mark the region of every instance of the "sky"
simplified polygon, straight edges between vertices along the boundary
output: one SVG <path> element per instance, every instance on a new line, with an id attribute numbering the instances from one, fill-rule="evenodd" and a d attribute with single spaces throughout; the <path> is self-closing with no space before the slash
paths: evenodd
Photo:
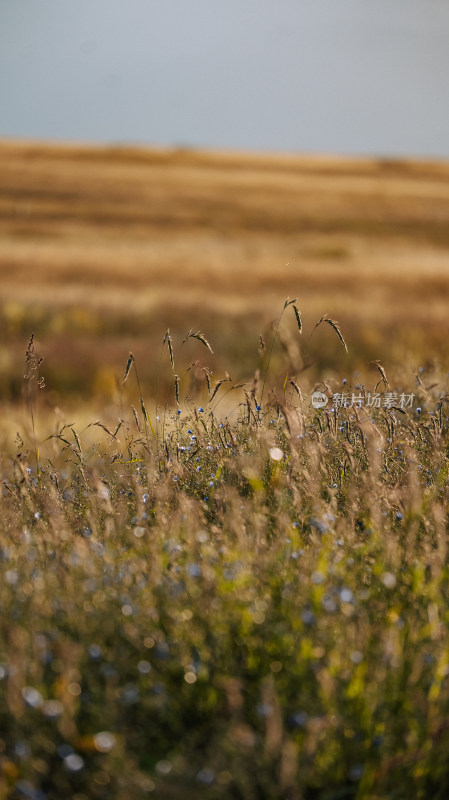
<path id="1" fill-rule="evenodd" d="M 258 151 L 449 158 L 449 1 L 439 0 L 75 0 L 0 0 L 0 137 L 165 146 L 201 147 Z"/>

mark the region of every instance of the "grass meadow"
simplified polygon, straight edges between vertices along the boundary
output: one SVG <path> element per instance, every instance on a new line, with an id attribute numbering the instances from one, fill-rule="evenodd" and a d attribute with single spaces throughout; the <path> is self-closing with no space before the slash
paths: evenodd
<path id="1" fill-rule="evenodd" d="M 448 552 L 449 430 L 447 333 L 449 170 L 446 165 L 405 162 L 359 162 L 162 151 L 100 150 L 5 143 L 0 148 L 1 389 L 0 634 L 0 800 L 100 800 L 136 798 L 235 800 L 443 800 L 449 794 L 449 567 Z M 322 407 L 312 406 L 312 391 L 325 395 Z"/>

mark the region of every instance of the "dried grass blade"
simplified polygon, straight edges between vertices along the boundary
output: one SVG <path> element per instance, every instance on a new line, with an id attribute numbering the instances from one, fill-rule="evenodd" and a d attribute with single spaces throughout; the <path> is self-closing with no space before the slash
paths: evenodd
<path id="1" fill-rule="evenodd" d="M 213 355 L 213 351 L 210 344 L 204 335 L 199 331 L 194 332 L 190 331 L 189 333 L 183 341 L 183 343 L 187 341 L 189 338 L 193 338 L 199 340 Z"/>
<path id="2" fill-rule="evenodd" d="M 302 399 L 302 393 L 299 387 L 295 381 L 293 380 L 295 379 L 290 379 L 289 382 L 299 397 Z"/>
<path id="3" fill-rule="evenodd" d="M 139 422 L 137 412 L 134 406 L 131 406 L 133 413 L 136 426 L 140 434 L 142 433 Z"/>
<path id="4" fill-rule="evenodd" d="M 340 329 L 338 323 L 334 320 L 327 318 L 325 321 L 331 326 L 338 336 L 344 347 L 346 351 L 347 352 L 348 352 L 348 348 Z"/>
<path id="5" fill-rule="evenodd" d="M 147 411 L 142 397 L 140 397 L 140 400 L 141 410 L 146 424 L 148 424 L 155 439 L 157 438 L 149 415 Z"/>
<path id="6" fill-rule="evenodd" d="M 169 329 L 168 328 L 164 338 L 163 343 L 163 345 L 166 341 L 167 343 L 172 370 L 174 370 L 174 357 L 172 339 Z"/>
<path id="7" fill-rule="evenodd" d="M 122 381 L 123 384 L 127 379 L 132 365 L 134 361 L 134 356 L 132 352 L 131 352 L 128 359 L 125 371 L 124 377 Z"/>
<path id="8" fill-rule="evenodd" d="M 226 377 L 218 381 L 215 386 L 212 394 L 210 398 L 209 402 L 212 402 L 216 395 L 219 389 L 222 385 L 224 383 L 230 380 L 229 376 Z"/>
<path id="9" fill-rule="evenodd" d="M 206 381 L 208 390 L 208 394 L 210 395 L 211 389 L 211 378 L 212 372 L 206 367 L 202 367 L 201 369 L 205 376 Z"/>
<path id="10" fill-rule="evenodd" d="M 81 442 L 79 437 L 74 428 L 72 428 L 72 433 L 76 442 L 80 455 L 82 452 L 81 446 Z"/>
<path id="11" fill-rule="evenodd" d="M 116 434 L 122 423 L 119 423 L 119 425 L 117 428 L 115 433 L 114 433 L 110 430 L 102 423 L 98 420 L 95 422 L 90 424 L 88 427 L 92 426 L 96 426 L 101 428 L 103 430 L 110 436 L 115 439 L 116 439 Z"/>
<path id="12" fill-rule="evenodd" d="M 297 305 L 293 305 L 293 309 L 295 314 L 296 319 L 299 332 L 300 333 L 302 333 L 302 323 L 301 316 L 300 312 L 296 306 Z"/>
<path id="13" fill-rule="evenodd" d="M 120 420 L 113 434 L 114 438 L 116 438 L 118 431 L 119 431 L 123 424 L 123 420 Z"/>
<path id="14" fill-rule="evenodd" d="M 288 298 L 287 298 L 284 304 L 283 310 L 284 310 L 290 305 L 294 305 L 292 304 L 296 303 L 296 298 L 292 300 L 291 300 Z"/>
<path id="15" fill-rule="evenodd" d="M 323 322 L 328 323 L 333 329 L 342 343 L 347 353 L 348 353 L 348 348 L 341 331 L 338 322 L 329 318 L 326 313 L 316 324 L 315 327 L 316 328 Z"/>
<path id="16" fill-rule="evenodd" d="M 376 367 L 380 374 L 383 382 L 384 382 L 385 386 L 389 386 L 389 383 L 386 374 L 385 370 L 379 361 L 373 361 L 369 363 L 373 364 Z M 378 384 L 376 384 L 376 389 L 380 382 L 380 380 Z"/>

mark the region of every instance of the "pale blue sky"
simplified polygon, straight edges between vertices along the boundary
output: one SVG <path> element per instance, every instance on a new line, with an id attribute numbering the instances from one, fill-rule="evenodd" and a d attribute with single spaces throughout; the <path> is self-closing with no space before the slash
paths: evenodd
<path id="1" fill-rule="evenodd" d="M 449 156 L 449 0 L 158 0 L 0 0 L 0 137 L 16 137 L 239 149 L 386 155 Z"/>

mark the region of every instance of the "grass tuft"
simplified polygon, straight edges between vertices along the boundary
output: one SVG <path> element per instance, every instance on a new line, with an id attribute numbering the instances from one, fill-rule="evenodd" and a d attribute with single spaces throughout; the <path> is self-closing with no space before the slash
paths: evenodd
<path id="1" fill-rule="evenodd" d="M 259 374 L 244 384 L 234 384 L 228 374 L 211 385 L 212 369 L 176 363 L 181 375 L 199 374 L 191 385 L 175 376 L 176 407 L 164 406 L 154 432 L 133 355 L 129 355 L 124 381 L 134 364 L 139 411 L 122 400 L 89 423 L 34 416 L 34 426 L 3 442 L 0 502 L 0 793 L 3 797 L 134 798 L 229 800 L 359 797 L 445 797 L 449 790 L 447 763 L 449 699 L 449 553 L 448 549 L 449 415 L 447 376 L 423 368 L 419 383 L 409 371 L 414 404 L 400 408 L 400 391 L 389 386 L 387 406 L 327 405 L 316 410 L 311 403 L 315 383 L 288 371 L 278 386 L 273 379 L 265 406 L 259 403 Z M 357 385 L 345 378 L 345 396 L 368 397 L 377 387 Z M 322 384 L 329 399 L 342 396 L 341 381 L 334 376 Z M 34 336 L 27 352 L 28 373 L 34 364 Z M 375 363 L 387 387 L 385 369 Z"/>

